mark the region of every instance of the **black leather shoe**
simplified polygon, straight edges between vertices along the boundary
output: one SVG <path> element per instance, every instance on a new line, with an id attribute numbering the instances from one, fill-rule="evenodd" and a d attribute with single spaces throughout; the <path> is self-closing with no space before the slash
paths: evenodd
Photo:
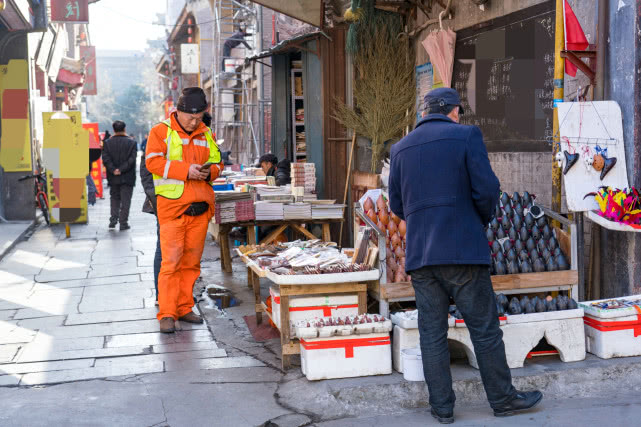
<path id="1" fill-rule="evenodd" d="M 125 231 L 130 229 L 131 227 L 127 224 L 121 224 L 120 227 L 120 231 Z"/>
<path id="2" fill-rule="evenodd" d="M 543 396 L 540 391 L 532 391 L 528 392 L 518 391 L 515 397 L 512 401 L 494 409 L 494 415 L 497 417 L 503 417 L 512 415 L 518 412 L 527 410 L 533 408 L 541 401 Z"/>
<path id="3" fill-rule="evenodd" d="M 445 415 L 442 415 L 438 414 L 434 408 L 431 408 L 431 414 L 439 423 L 444 424 L 450 424 L 454 423 L 454 417 L 452 412 L 449 413 Z"/>
<path id="4" fill-rule="evenodd" d="M 115 228 L 117 223 L 116 222 L 112 222 L 110 221 L 109 225 L 109 229 L 113 229 Z"/>

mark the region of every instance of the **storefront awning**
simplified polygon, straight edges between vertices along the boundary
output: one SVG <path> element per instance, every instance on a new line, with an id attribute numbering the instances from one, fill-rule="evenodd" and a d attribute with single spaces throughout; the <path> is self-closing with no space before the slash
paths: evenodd
<path id="1" fill-rule="evenodd" d="M 322 29 L 323 19 L 323 0 L 251 0 L 251 1 L 262 5 L 277 12 L 290 16 L 303 22 L 308 23 Z"/>
<path id="2" fill-rule="evenodd" d="M 316 31 L 309 33 L 305 34 L 289 39 L 285 40 L 274 46 L 269 49 L 259 53 L 251 57 L 247 57 L 245 61 L 254 61 L 263 58 L 278 54 L 285 53 L 291 50 L 300 49 L 302 44 L 307 41 L 317 38 L 321 35 L 324 35 L 324 33 L 320 31 Z"/>
<path id="3" fill-rule="evenodd" d="M 0 23 L 4 24 L 10 31 L 25 30 L 30 30 L 31 28 L 29 6 L 28 2 L 24 0 L 5 0 L 4 9 L 0 11 Z"/>

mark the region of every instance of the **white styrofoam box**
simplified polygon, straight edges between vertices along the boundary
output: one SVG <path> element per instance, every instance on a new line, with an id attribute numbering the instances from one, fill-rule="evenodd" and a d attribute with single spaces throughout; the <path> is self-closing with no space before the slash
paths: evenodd
<path id="1" fill-rule="evenodd" d="M 402 373 L 403 371 L 403 363 L 401 351 L 406 349 L 415 348 L 420 346 L 420 338 L 418 328 L 404 328 L 398 325 L 395 325 L 393 330 L 392 345 L 393 366 L 395 370 Z"/>
<path id="2" fill-rule="evenodd" d="M 573 318 L 582 318 L 584 315 L 584 311 L 581 307 L 576 309 L 546 312 L 534 313 L 515 315 L 507 315 L 507 323 L 510 324 L 520 323 L 535 322 L 550 320 L 555 320 Z"/>
<path id="3" fill-rule="evenodd" d="M 636 308 L 632 307 L 628 307 L 616 309 L 602 309 L 591 305 L 594 303 L 602 302 L 612 300 L 612 298 L 580 302 L 578 303 L 579 307 L 583 308 L 586 315 L 587 315 L 603 319 L 612 318 L 619 318 L 625 316 L 634 316 L 638 314 Z M 618 300 L 637 301 L 641 299 L 641 295 L 635 295 L 631 296 L 616 298 Z"/>
<path id="4" fill-rule="evenodd" d="M 618 309 L 602 309 L 591 306 L 592 301 L 580 303 L 585 310 L 584 320 L 587 351 L 601 358 L 625 357 L 641 355 L 641 311 L 634 307 L 630 307 Z M 639 299 L 639 295 L 632 297 L 627 297 L 624 299 Z"/>
<path id="5" fill-rule="evenodd" d="M 453 317 L 449 317 L 448 320 L 449 326 L 451 327 L 453 326 L 461 328 L 466 328 L 466 325 L 464 319 L 458 319 Z M 502 316 L 504 317 L 499 317 L 499 323 L 501 326 L 506 324 L 508 321 L 506 316 Z"/>
<path id="6" fill-rule="evenodd" d="M 389 333 L 381 333 L 346 337 L 336 336 L 328 338 L 301 339 L 301 368 L 308 380 L 317 380 L 391 374 L 392 368 L 391 346 Z"/>
<path id="7" fill-rule="evenodd" d="M 412 311 L 392 313 L 390 317 L 393 324 L 398 325 L 402 328 L 407 329 L 414 329 L 418 328 L 418 318 L 417 320 L 418 310 L 412 310 Z"/>
<path id="8" fill-rule="evenodd" d="M 297 321 L 323 317 L 340 316 L 354 316 L 358 315 L 358 295 L 354 294 L 340 294 L 336 295 L 295 296 L 289 297 L 290 314 L 289 312 L 291 336 L 294 337 L 296 332 L 294 326 Z M 276 288 L 270 286 L 270 294 L 272 298 L 272 305 L 273 321 L 280 330 L 280 291 Z"/>

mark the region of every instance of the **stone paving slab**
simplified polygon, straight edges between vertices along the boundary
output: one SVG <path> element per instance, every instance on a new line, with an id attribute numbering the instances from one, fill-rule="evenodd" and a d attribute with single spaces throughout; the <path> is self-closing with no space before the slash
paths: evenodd
<path id="1" fill-rule="evenodd" d="M 0 345 L 0 363 L 8 363 L 12 361 L 20 349 L 20 345 L 14 344 L 9 344 L 5 345 Z"/>
<path id="2" fill-rule="evenodd" d="M 16 309 L 11 309 L 9 310 L 0 310 L 0 321 L 4 321 L 12 319 L 15 314 L 16 314 L 18 310 Z"/>
<path id="3" fill-rule="evenodd" d="M 0 376 L 0 386 L 17 386 L 19 383 L 22 377 L 21 375 L 15 375 L 11 374 L 13 375 L 6 375 Z"/>
<path id="4" fill-rule="evenodd" d="M 18 357 L 17 361 L 22 363 L 44 361 L 66 360 L 109 357 L 150 354 L 150 346 L 131 346 L 129 347 L 105 348 L 99 348 L 79 350 L 75 350 L 52 352 L 45 351 L 41 352 L 32 352 L 28 354 L 22 354 Z"/>
<path id="5" fill-rule="evenodd" d="M 249 356 L 240 356 L 238 357 L 232 357 L 208 359 L 169 360 L 165 362 L 165 367 L 166 371 L 203 370 L 235 368 L 258 367 L 265 366 L 261 361 Z"/>
<path id="6" fill-rule="evenodd" d="M 113 336 L 135 334 L 139 334 L 151 332 L 158 332 L 159 324 L 156 319 L 150 319 L 148 320 L 126 321 L 120 322 L 93 324 L 84 325 L 64 326 L 44 329 L 40 332 L 57 339 L 105 336 Z M 185 330 L 207 329 L 204 324 L 192 324 L 181 321 L 181 328 Z"/>
<path id="7" fill-rule="evenodd" d="M 124 347 L 138 345 L 151 345 L 164 344 L 183 343 L 203 341 L 209 341 L 212 339 L 208 330 L 197 330 L 193 331 L 182 331 L 171 334 L 163 334 L 159 332 L 141 334 L 119 335 L 107 337 L 106 348 L 115 347 Z"/>
<path id="8" fill-rule="evenodd" d="M 78 360 L 69 360 L 45 362 L 27 363 L 4 364 L 0 364 L 0 375 L 7 374 L 20 374 L 38 372 L 43 372 L 63 370 L 92 367 L 95 363 L 94 359 L 80 359 Z"/>
<path id="9" fill-rule="evenodd" d="M 46 307 L 32 308 L 20 308 L 14 316 L 13 319 L 16 320 L 25 319 L 36 318 L 60 315 L 64 315 L 78 312 L 78 304 L 65 304 L 63 305 L 58 305 Z"/>
<path id="10" fill-rule="evenodd" d="M 146 363 L 152 361 L 160 361 L 164 362 L 171 361 L 181 361 L 191 359 L 200 359 L 223 358 L 227 357 L 227 352 L 223 349 L 213 349 L 211 350 L 204 350 L 188 351 L 171 353 L 153 354 L 134 356 L 103 358 L 96 360 L 95 367 L 125 365 L 141 363 Z M 0 365 L 0 370 L 2 366 Z"/>
<path id="11" fill-rule="evenodd" d="M 84 298 L 99 298 L 108 297 L 114 295 L 126 295 L 129 297 L 137 297 L 146 298 L 154 296 L 156 290 L 152 284 L 151 288 L 148 284 L 143 284 L 143 282 L 139 282 L 135 283 L 131 283 L 114 285 L 104 285 L 84 288 Z"/>
<path id="12" fill-rule="evenodd" d="M 76 313 L 68 315 L 66 320 L 65 325 L 74 325 L 93 324 L 111 322 L 117 322 L 152 319 L 156 320 L 157 308 L 144 308 L 140 309 L 122 310 L 85 313 L 80 314 Z"/>
<path id="13" fill-rule="evenodd" d="M 164 368 L 163 362 L 150 362 L 144 366 L 139 365 L 127 366 L 108 366 L 97 368 L 90 368 L 45 372 L 31 373 L 23 375 L 19 385 L 38 385 L 51 384 L 102 378 L 130 375 L 138 375 L 147 373 L 162 372 Z"/>
<path id="14" fill-rule="evenodd" d="M 168 353 L 190 351 L 219 349 L 218 345 L 213 341 L 199 341 L 197 342 L 192 342 L 188 343 L 180 342 L 182 343 L 160 344 L 151 346 L 152 353 Z"/>
<path id="15" fill-rule="evenodd" d="M 44 333 L 44 331 L 39 331 L 32 342 L 24 346 L 21 352 L 21 356 L 25 354 L 37 352 L 36 353 L 48 352 L 52 353 L 64 351 L 104 348 L 105 337 L 100 336 L 64 339 L 55 338 Z"/>
<path id="16" fill-rule="evenodd" d="M 53 286 L 59 288 L 66 288 L 96 286 L 113 284 L 137 282 L 141 281 L 140 275 L 136 274 L 130 275 L 124 275 L 116 274 L 109 277 L 86 279 L 67 280 L 59 281 L 53 281 L 47 282 L 47 286 Z M 35 290 L 44 285 L 36 284 L 33 290 Z"/>
<path id="17" fill-rule="evenodd" d="M 67 316 L 61 315 L 57 316 L 52 316 L 19 320 L 16 324 L 21 327 L 33 330 L 42 330 L 40 329 L 62 326 Z"/>
<path id="18" fill-rule="evenodd" d="M 52 271 L 48 270 L 43 272 L 35 277 L 36 282 L 43 282 L 60 281 L 67 280 L 82 279 L 87 278 L 89 272 L 89 268 L 75 268 L 73 269 L 56 270 Z"/>
<path id="19" fill-rule="evenodd" d="M 144 308 L 144 302 L 142 297 L 137 297 L 113 296 L 109 297 L 105 296 L 88 297 L 83 299 L 78 308 L 81 313 L 107 311 Z"/>

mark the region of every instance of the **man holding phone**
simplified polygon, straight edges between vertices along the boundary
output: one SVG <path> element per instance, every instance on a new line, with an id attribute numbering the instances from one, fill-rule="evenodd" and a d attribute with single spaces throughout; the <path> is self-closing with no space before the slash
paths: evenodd
<path id="1" fill-rule="evenodd" d="M 197 87 L 184 89 L 178 101 L 177 112 L 172 114 L 169 119 L 157 125 L 150 131 L 146 151 L 146 166 L 153 175 L 157 204 L 157 214 L 160 227 L 160 238 L 162 261 L 158 282 L 159 306 L 158 318 L 161 332 L 170 333 L 175 332 L 175 320 L 193 323 L 203 323 L 202 318 L 193 312 L 193 286 L 200 273 L 200 262 L 204 246 L 209 221 L 214 216 L 215 196 L 211 185 L 224 168 L 220 152 L 209 128 L 201 121 L 208 105 L 204 91 Z"/>

